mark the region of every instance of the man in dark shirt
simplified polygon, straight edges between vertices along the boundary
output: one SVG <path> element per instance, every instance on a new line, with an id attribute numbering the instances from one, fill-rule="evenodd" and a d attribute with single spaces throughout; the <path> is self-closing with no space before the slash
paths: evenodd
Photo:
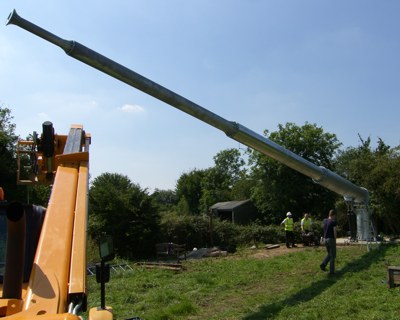
<path id="1" fill-rule="evenodd" d="M 323 224 L 325 243 L 327 251 L 327 255 L 321 264 L 320 267 L 321 270 L 326 271 L 326 267 L 329 262 L 330 264 L 330 274 L 334 274 L 335 270 L 336 246 L 336 236 L 337 238 L 336 229 L 336 215 L 335 210 L 329 210 L 329 217 L 323 221 Z"/>

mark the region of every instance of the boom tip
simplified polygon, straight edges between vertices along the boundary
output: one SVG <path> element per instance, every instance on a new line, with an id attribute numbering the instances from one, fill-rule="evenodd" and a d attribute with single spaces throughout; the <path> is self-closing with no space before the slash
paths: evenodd
<path id="1" fill-rule="evenodd" d="M 13 24 L 13 20 L 18 17 L 18 15 L 15 9 L 13 9 L 13 10 L 9 15 L 6 22 L 6 25 Z"/>

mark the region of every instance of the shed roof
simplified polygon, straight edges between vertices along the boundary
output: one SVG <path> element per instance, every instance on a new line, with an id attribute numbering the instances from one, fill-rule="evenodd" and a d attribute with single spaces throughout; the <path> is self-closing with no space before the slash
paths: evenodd
<path id="1" fill-rule="evenodd" d="M 219 202 L 215 204 L 210 207 L 211 210 L 215 209 L 218 210 L 232 210 L 245 204 L 251 201 L 252 200 L 249 199 L 245 200 L 237 201 Z"/>

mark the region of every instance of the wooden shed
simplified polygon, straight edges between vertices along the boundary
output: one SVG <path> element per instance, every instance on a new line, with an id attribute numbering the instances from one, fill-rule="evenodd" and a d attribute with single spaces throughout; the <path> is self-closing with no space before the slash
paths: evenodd
<path id="1" fill-rule="evenodd" d="M 257 218 L 258 212 L 256 208 L 249 198 L 248 200 L 236 201 L 220 202 L 215 204 L 210 207 L 210 212 L 212 217 L 221 219 L 229 221 L 236 224 L 247 224 L 253 221 Z"/>

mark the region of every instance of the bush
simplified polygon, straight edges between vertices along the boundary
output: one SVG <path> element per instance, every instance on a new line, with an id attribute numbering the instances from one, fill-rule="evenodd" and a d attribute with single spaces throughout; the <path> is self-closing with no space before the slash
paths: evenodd
<path id="1" fill-rule="evenodd" d="M 272 225 L 262 225 L 254 223 L 253 224 L 239 227 L 241 228 L 238 240 L 241 245 L 249 244 L 264 243 L 273 244 L 281 242 L 284 238 L 284 234 L 282 233 L 282 229 L 280 226 Z"/>
<path id="2" fill-rule="evenodd" d="M 168 213 L 163 215 L 161 219 L 160 232 L 158 239 L 159 242 L 172 242 L 180 244 L 186 244 L 188 249 L 204 247 L 216 246 L 232 252 L 238 246 L 247 246 L 261 243 L 268 244 L 275 244 L 285 242 L 285 232 L 283 226 L 279 225 L 263 225 L 259 223 L 254 223 L 247 225 L 237 225 L 225 220 L 213 219 L 213 225 L 212 234 L 210 234 L 209 223 L 209 217 L 206 215 L 181 215 L 174 213 Z M 296 222 L 294 225 L 295 243 L 302 243 L 300 222 Z M 314 221 L 313 228 L 316 235 L 322 236 L 322 221 Z"/>
<path id="3" fill-rule="evenodd" d="M 160 230 L 158 240 L 158 242 L 172 242 L 180 244 L 186 244 L 188 250 L 189 249 L 195 247 L 205 247 L 210 243 L 209 234 L 209 221 L 207 216 L 203 215 L 194 216 L 192 215 L 179 215 L 171 212 L 163 215 L 160 222 Z"/>
<path id="4" fill-rule="evenodd" d="M 186 243 L 188 249 L 195 247 L 207 247 L 211 246 L 232 247 L 261 243 L 272 244 L 283 242 L 285 241 L 285 234 L 282 226 L 272 225 L 263 225 L 258 223 L 254 223 L 249 225 L 239 225 L 226 221 L 217 219 L 213 220 L 212 234 L 210 234 L 209 219 L 208 215 L 181 215 L 172 212 L 164 214 L 161 218 L 160 227 L 160 232 L 158 238 L 158 242 L 172 242 L 180 244 Z M 300 224 L 295 225 L 295 232 L 300 240 Z"/>
<path id="5" fill-rule="evenodd" d="M 218 246 L 225 250 L 230 251 L 235 251 L 236 246 L 240 245 L 239 236 L 241 233 L 240 226 L 224 220 L 214 219 L 213 224 L 212 237 L 214 246 Z"/>

